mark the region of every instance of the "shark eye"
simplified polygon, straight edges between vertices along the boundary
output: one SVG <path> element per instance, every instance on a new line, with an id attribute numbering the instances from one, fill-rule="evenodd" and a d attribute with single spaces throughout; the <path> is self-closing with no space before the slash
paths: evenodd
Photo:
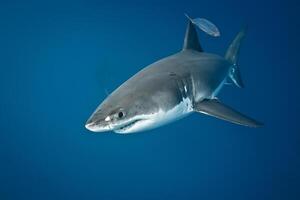
<path id="1" fill-rule="evenodd" d="M 118 117 L 121 118 L 125 115 L 124 114 L 121 110 L 118 114 Z"/>

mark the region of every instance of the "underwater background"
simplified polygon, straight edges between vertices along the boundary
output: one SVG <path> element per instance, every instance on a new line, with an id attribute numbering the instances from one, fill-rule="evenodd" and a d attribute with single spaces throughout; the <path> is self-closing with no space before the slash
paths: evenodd
<path id="1" fill-rule="evenodd" d="M 182 1 L 60 1 L 1 1 L 0 6 L 0 143 L 0 199 L 101 199 L 105 200 L 166 199 L 250 199 L 300 199 L 300 184 L 299 71 L 299 5 L 297 1 L 241 1 L 237 0 L 221 1 L 212 0 Z M 90 115 L 106 95 L 142 68 L 161 58 L 173 54 L 181 49 L 187 22 L 184 12 L 193 17 L 204 17 L 216 24 L 221 32 L 221 38 L 212 38 L 199 31 L 199 39 L 205 51 L 222 55 L 241 27 L 247 24 L 248 32 L 240 52 L 239 64 L 245 85 L 244 89 L 228 86 L 224 87 L 219 96 L 223 102 L 265 123 L 264 127 L 256 129 L 239 126 L 207 116 L 196 114 L 154 130 L 130 135 L 120 135 L 112 133 L 92 133 L 85 129 L 84 124 Z"/>

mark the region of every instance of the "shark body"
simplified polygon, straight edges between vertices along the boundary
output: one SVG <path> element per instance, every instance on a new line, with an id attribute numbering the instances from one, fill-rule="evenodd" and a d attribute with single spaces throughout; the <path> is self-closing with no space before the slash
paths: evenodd
<path id="1" fill-rule="evenodd" d="M 148 66 L 136 74 L 125 82 L 106 98 L 98 107 L 88 120 L 85 125 L 88 130 L 95 132 L 113 131 L 120 134 L 132 133 L 152 129 L 179 119 L 195 112 L 205 114 L 238 124 L 253 127 L 257 127 L 263 124 L 238 112 L 220 102 L 216 96 L 225 83 L 231 80 L 231 82 L 239 87 L 244 87 L 237 66 L 237 57 L 239 50 L 241 41 L 245 34 L 244 29 L 237 35 L 227 51 L 225 57 L 209 53 L 205 53 L 199 43 L 197 33 L 193 23 L 189 20 L 186 32 L 183 48 L 180 52 L 162 59 Z"/>

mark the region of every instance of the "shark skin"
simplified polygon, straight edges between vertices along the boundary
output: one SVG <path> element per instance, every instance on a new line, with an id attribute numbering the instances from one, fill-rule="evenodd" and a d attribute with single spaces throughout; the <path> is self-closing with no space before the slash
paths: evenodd
<path id="1" fill-rule="evenodd" d="M 242 37 L 245 32 L 240 32 L 229 49 L 227 54 L 227 58 L 217 55 L 203 52 L 202 48 L 199 43 L 197 33 L 193 23 L 189 20 L 184 41 L 183 49 L 177 53 L 162 59 L 144 68 L 121 85 L 102 102 L 87 121 L 85 127 L 89 130 L 95 132 L 100 132 L 113 131 L 117 133 L 124 134 L 138 132 L 152 129 L 182 118 L 196 112 L 209 115 L 238 124 L 253 127 L 261 126 L 262 124 L 236 111 L 216 100 L 216 96 L 227 80 L 236 77 L 232 73 L 237 71 L 236 58 Z M 238 80 L 231 80 L 238 85 Z M 236 61 L 233 64 L 232 60 Z"/>

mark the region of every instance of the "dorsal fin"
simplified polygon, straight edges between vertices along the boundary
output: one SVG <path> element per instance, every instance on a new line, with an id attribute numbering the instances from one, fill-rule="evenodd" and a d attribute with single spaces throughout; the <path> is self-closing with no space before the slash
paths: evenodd
<path id="1" fill-rule="evenodd" d="M 203 52 L 202 48 L 199 42 L 197 32 L 195 27 L 190 18 L 188 16 L 188 23 L 184 40 L 183 49 L 183 50 L 187 50 L 187 49 L 199 51 L 199 52 Z"/>

